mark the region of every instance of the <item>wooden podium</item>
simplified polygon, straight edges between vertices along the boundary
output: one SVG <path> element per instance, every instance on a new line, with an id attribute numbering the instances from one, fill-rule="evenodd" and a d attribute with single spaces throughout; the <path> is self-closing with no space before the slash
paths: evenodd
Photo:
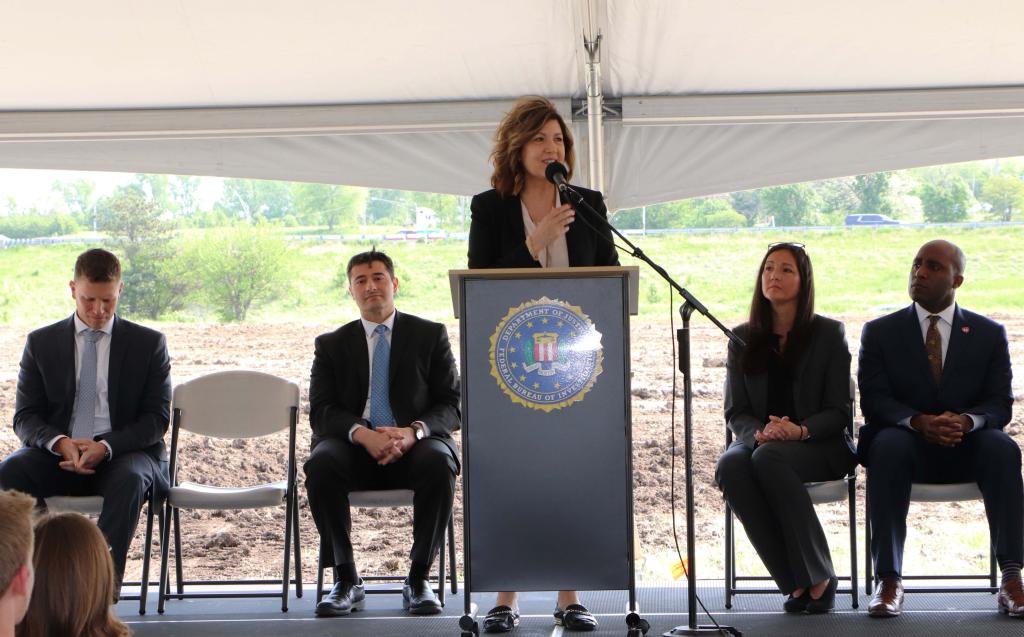
<path id="1" fill-rule="evenodd" d="M 465 585 L 466 615 L 460 623 L 465 635 L 478 633 L 470 594 L 474 592 L 557 590 L 629 590 L 630 612 L 636 609 L 634 579 L 630 383 L 629 315 L 637 313 L 638 267 L 581 267 L 557 269 L 450 270 L 454 311 L 460 319 Z"/>

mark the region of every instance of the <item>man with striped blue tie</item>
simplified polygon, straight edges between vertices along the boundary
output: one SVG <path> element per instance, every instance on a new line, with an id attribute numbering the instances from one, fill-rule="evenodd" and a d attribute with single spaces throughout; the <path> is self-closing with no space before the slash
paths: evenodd
<path id="1" fill-rule="evenodd" d="M 411 562 L 403 593 L 403 607 L 412 614 L 436 614 L 443 609 L 427 583 L 427 575 L 440 546 L 452 508 L 459 455 L 451 434 L 460 428 L 460 387 L 458 374 L 445 326 L 395 310 L 394 297 L 399 285 L 391 258 L 375 250 L 354 255 L 347 264 L 348 289 L 362 317 L 316 339 L 310 386 L 311 455 L 304 466 L 310 508 L 321 537 L 324 565 L 336 567 L 337 579 L 333 589 L 316 608 L 317 616 L 342 616 L 364 607 L 365 591 L 357 571 L 352 550 L 349 493 L 356 490 L 409 489 L 415 491 Z"/>
<path id="2" fill-rule="evenodd" d="M 44 498 L 56 495 L 101 495 L 104 499 L 98 523 L 110 546 L 119 588 L 124 572 L 127 553 L 147 492 L 153 487 L 162 492 L 167 486 L 167 457 L 163 437 L 168 427 L 171 392 L 170 363 L 164 334 L 116 316 L 117 303 L 123 287 L 119 259 L 107 250 L 89 249 L 78 256 L 69 290 L 77 308 L 71 317 L 29 333 L 23 353 L 17 387 L 14 430 L 25 446 L 0 463 L 0 488 L 18 490 L 35 496 L 42 506 Z"/>

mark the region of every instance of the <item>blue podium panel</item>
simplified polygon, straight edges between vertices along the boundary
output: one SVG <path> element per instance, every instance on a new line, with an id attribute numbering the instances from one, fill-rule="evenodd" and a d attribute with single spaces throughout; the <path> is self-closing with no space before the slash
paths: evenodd
<path id="1" fill-rule="evenodd" d="M 622 590 L 632 587 L 632 499 L 630 454 L 627 283 L 626 275 L 582 276 L 567 273 L 561 278 L 489 278 L 465 275 L 461 287 L 464 487 L 467 581 L 473 591 L 532 590 Z"/>

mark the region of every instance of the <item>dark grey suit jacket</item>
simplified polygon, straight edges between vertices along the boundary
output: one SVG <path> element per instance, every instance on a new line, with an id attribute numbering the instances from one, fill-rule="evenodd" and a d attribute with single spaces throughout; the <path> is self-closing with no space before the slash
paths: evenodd
<path id="1" fill-rule="evenodd" d="M 171 395 L 170 363 L 164 334 L 115 316 L 111 337 L 108 376 L 108 398 L 112 431 L 98 437 L 109 443 L 115 456 L 131 451 L 144 451 L 157 460 L 167 460 L 163 437 L 168 427 Z M 70 435 L 76 389 L 74 315 L 67 319 L 33 331 L 28 335 L 21 362 L 17 388 L 14 430 L 25 446 L 41 448 L 58 435 Z"/>
<path id="2" fill-rule="evenodd" d="M 472 218 L 469 236 L 468 259 L 469 268 L 509 268 L 542 266 L 530 254 L 525 244 L 525 230 L 520 199 L 516 196 L 504 197 L 492 189 L 472 197 L 471 206 Z M 615 266 L 619 264 L 617 252 L 612 243 L 611 232 L 606 225 L 607 211 L 600 192 L 573 186 L 602 218 L 596 220 L 588 213 L 581 210 L 576 212 L 576 220 L 570 225 L 565 235 L 569 262 L 571 267 L 592 266 Z M 597 231 L 588 226 L 588 221 Z"/>
<path id="3" fill-rule="evenodd" d="M 389 368 L 391 408 L 398 426 L 410 426 L 413 421 L 421 421 L 426 424 L 432 437 L 437 437 L 448 446 L 458 467 L 459 454 L 451 434 L 461 427 L 459 379 L 445 325 L 397 311 L 392 333 Z M 354 424 L 369 424 L 362 418 L 369 390 L 369 356 L 365 332 L 360 320 L 355 320 L 334 331 L 317 337 L 309 391 L 310 401 L 311 449 L 327 437 L 348 440 L 348 432 Z"/>
<path id="4" fill-rule="evenodd" d="M 842 439 L 846 443 L 835 447 L 844 460 L 852 460 L 853 448 L 846 431 L 850 416 L 850 368 L 851 356 L 846 342 L 844 326 L 841 322 L 815 314 L 812 325 L 810 340 L 797 365 L 794 376 L 793 389 L 794 414 L 772 414 L 780 416 L 786 415 L 799 424 L 806 426 L 812 440 Z M 763 428 L 767 420 L 767 374 L 744 374 L 741 365 L 742 351 L 731 341 L 729 346 L 725 392 L 725 417 L 729 428 L 737 439 L 752 448 L 755 444 L 754 433 Z M 749 324 L 743 324 L 734 330 L 745 340 L 749 335 Z"/>

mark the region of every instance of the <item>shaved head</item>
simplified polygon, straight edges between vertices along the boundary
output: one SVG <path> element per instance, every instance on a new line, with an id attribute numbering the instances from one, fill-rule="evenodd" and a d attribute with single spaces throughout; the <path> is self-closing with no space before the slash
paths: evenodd
<path id="1" fill-rule="evenodd" d="M 966 264 L 966 257 L 963 251 L 956 245 L 946 240 L 933 240 L 923 245 L 922 249 L 929 247 L 934 247 L 949 251 L 949 257 L 950 261 L 956 270 L 956 273 L 962 276 L 965 270 Z"/>

